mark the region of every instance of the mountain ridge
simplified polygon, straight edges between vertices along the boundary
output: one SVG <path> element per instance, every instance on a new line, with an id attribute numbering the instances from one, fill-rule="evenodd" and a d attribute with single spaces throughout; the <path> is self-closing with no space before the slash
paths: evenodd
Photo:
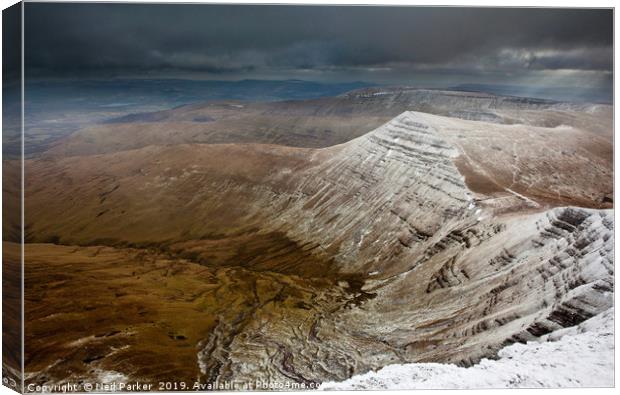
<path id="1" fill-rule="evenodd" d="M 318 149 L 261 144 L 187 144 L 153 145 L 93 155 L 62 156 L 55 153 L 26 161 L 26 214 L 28 250 L 33 257 L 32 275 L 62 278 L 84 292 L 101 289 L 101 297 L 138 302 L 157 319 L 148 321 L 138 310 L 127 312 L 133 324 L 120 330 L 115 319 L 105 329 L 118 335 L 97 338 L 76 329 L 64 329 L 75 314 L 66 302 L 74 296 L 51 288 L 28 289 L 33 298 L 26 303 L 31 338 L 50 339 L 74 370 L 86 375 L 93 356 L 101 369 L 114 370 L 114 361 L 131 357 L 124 351 L 113 351 L 126 339 L 139 336 L 141 348 L 153 343 L 154 353 L 136 362 L 138 370 L 126 372 L 128 378 L 161 378 L 161 365 L 171 364 L 165 371 L 202 382 L 218 380 L 290 380 L 307 383 L 340 380 L 394 363 L 449 362 L 470 365 L 497 352 L 507 344 L 528 340 L 562 327 L 574 325 L 609 308 L 613 300 L 613 217 L 611 211 L 571 207 L 540 192 L 532 181 L 552 175 L 558 177 L 545 191 L 568 184 L 591 207 L 602 207 L 589 193 L 607 185 L 604 160 L 593 155 L 607 140 L 594 132 L 569 126 L 506 125 L 407 111 L 369 133 L 337 145 Z M 56 298 L 62 309 L 53 318 L 30 302 L 42 297 Z M 549 171 L 565 161 L 564 150 L 577 161 L 587 157 L 589 178 L 580 178 L 581 162 Z M 84 276 L 61 274 L 66 262 L 84 262 Z M 78 341 L 89 345 L 79 357 L 69 358 L 66 344 Z M 29 376 L 33 382 L 47 382 L 48 367 L 41 366 Z M 173 356 L 154 347 L 161 344 L 192 349 Z M 472 187 L 492 177 L 498 188 L 482 191 Z M 181 326 L 170 318 L 180 311 L 192 319 Z M 511 166 L 514 155 L 529 165 L 514 173 Z M 549 147 L 543 157 L 533 149 L 531 159 L 523 154 L 537 146 Z M 109 293 L 98 278 L 117 279 Z M 133 291 L 121 286 L 130 279 L 140 285 Z M 156 303 L 142 294 L 166 295 Z M 64 331 L 71 334 L 64 341 L 53 336 Z M 66 369 L 67 361 L 49 369 Z M 88 311 L 98 312 L 110 301 Z"/>

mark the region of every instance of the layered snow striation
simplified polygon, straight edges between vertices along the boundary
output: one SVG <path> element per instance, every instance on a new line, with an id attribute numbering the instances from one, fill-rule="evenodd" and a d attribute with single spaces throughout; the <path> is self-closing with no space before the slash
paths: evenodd
<path id="1" fill-rule="evenodd" d="M 534 336 L 539 336 L 560 328 L 574 325 L 597 314 L 613 305 L 614 277 L 613 210 L 590 210 L 575 208 L 559 208 L 547 212 L 535 222 L 539 237 L 532 240 L 532 250 L 540 249 L 547 253 L 543 264 L 531 263 L 530 270 L 535 269 L 543 283 L 544 304 L 534 320 L 525 331 L 513 336 L 514 340 L 520 341 L 527 340 Z"/>
<path id="2" fill-rule="evenodd" d="M 387 273 L 394 274 L 406 269 L 395 263 L 394 255 L 405 250 L 410 254 L 416 253 L 416 247 L 436 234 L 447 231 L 456 223 L 474 221 L 473 212 L 467 209 L 473 199 L 452 159 L 459 153 L 437 133 L 429 122 L 420 121 L 417 113 L 406 112 L 374 131 L 343 145 L 320 151 L 328 158 L 317 168 L 312 168 L 299 184 L 285 209 L 279 213 L 279 220 L 294 228 L 289 231 L 300 238 L 312 238 L 328 250 L 338 250 L 336 257 L 343 271 L 367 273 L 387 269 L 385 262 L 393 262 Z"/>
<path id="3" fill-rule="evenodd" d="M 558 208 L 546 212 L 487 220 L 452 231 L 447 237 L 426 241 L 427 253 L 413 261 L 411 270 L 384 280 L 367 281 L 366 290 L 376 292 L 376 297 L 364 304 L 363 310 L 344 311 L 338 319 L 351 325 L 340 337 L 341 346 L 349 341 L 349 334 L 353 337 L 375 338 L 390 346 L 402 361 L 455 363 L 461 366 L 476 365 L 481 359 L 495 356 L 501 348 L 511 344 L 530 341 L 563 328 L 574 326 L 610 308 L 613 304 L 614 274 L 613 215 L 611 211 L 589 210 L 577 208 Z"/>
<path id="4" fill-rule="evenodd" d="M 584 387 L 612 387 L 614 383 L 614 318 L 613 307 L 576 326 L 555 331 L 550 334 L 524 344 L 519 343 L 503 348 L 494 360 L 483 359 L 479 364 L 466 368 L 451 364 L 423 363 L 389 365 L 377 371 L 355 376 L 343 382 L 326 382 L 321 385 L 319 389 L 329 390 L 417 389 L 454 389 Z"/>

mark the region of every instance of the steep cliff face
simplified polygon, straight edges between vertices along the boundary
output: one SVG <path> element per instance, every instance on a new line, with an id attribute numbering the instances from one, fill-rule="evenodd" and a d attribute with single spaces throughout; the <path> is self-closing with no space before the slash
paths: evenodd
<path id="1" fill-rule="evenodd" d="M 571 130 L 561 131 L 547 128 L 502 126 L 458 120 L 415 112 L 406 112 L 373 132 L 340 146 L 314 151 L 312 161 L 315 165 L 298 174 L 300 180 L 292 183 L 288 193 L 279 194 L 284 201 L 277 207 L 275 220 L 295 238 L 312 240 L 319 243 L 323 249 L 335 252 L 345 271 L 371 273 L 375 276 L 384 277 L 412 269 L 417 262 L 451 244 L 484 240 L 495 234 L 504 225 L 482 224 L 476 234 L 467 231 L 485 220 L 506 214 L 524 215 L 558 206 L 562 201 L 552 195 L 571 196 L 574 201 L 587 201 L 590 194 L 596 194 L 606 182 L 605 171 L 597 172 L 597 162 L 591 160 L 561 165 L 561 157 L 554 162 L 551 158 L 558 152 L 586 143 Z M 536 150 L 541 141 L 534 139 L 536 133 L 540 136 L 551 135 L 560 146 L 550 144 L 546 155 L 526 152 Z M 488 146 L 494 144 L 511 147 L 509 153 Z M 427 243 L 440 240 L 442 244 L 428 251 Z M 475 188 L 482 183 L 493 186 L 487 190 Z M 586 156 L 579 152 L 572 157 L 577 161 Z M 594 182 L 583 183 L 584 178 Z"/>
<path id="2" fill-rule="evenodd" d="M 431 241 L 428 251 L 433 251 L 412 270 L 390 279 L 367 284 L 366 291 L 376 290 L 378 296 L 367 303 L 366 309 L 376 308 L 382 318 L 372 322 L 383 329 L 383 339 L 406 351 L 413 360 L 472 363 L 492 352 L 505 342 L 529 340 L 561 327 L 574 325 L 610 307 L 613 300 L 613 218 L 610 212 L 569 208 L 560 208 L 542 213 L 484 220 L 473 226 L 464 226 L 443 239 Z M 415 329 L 408 332 L 412 322 Z"/>
<path id="3" fill-rule="evenodd" d="M 447 144 L 429 123 L 419 123 L 414 113 L 405 113 L 385 125 L 366 135 L 341 146 L 317 152 L 323 159 L 316 159 L 321 165 L 309 169 L 297 186 L 286 208 L 279 212 L 277 220 L 292 234 L 318 242 L 324 249 L 337 252 L 335 256 L 343 265 L 342 270 L 366 273 L 381 271 L 383 275 L 400 273 L 407 268 L 406 257 L 419 256 L 422 252 L 418 247 L 430 238 L 446 236 L 456 224 L 475 222 L 472 197 L 452 160 L 459 152 Z"/>

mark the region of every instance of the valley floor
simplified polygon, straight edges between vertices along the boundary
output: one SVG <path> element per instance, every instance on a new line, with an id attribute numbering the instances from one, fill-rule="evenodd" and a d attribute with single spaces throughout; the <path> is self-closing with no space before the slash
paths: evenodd
<path id="1" fill-rule="evenodd" d="M 614 387 L 614 313 L 612 308 L 576 326 L 556 331 L 526 344 L 517 343 L 500 350 L 497 360 L 484 359 L 478 364 L 468 368 L 459 367 L 451 364 L 421 363 L 390 365 L 378 371 L 356 376 L 339 383 L 323 383 L 320 388 L 324 390 L 365 390 L 388 389 L 464 389 L 509 388 L 572 387 Z"/>

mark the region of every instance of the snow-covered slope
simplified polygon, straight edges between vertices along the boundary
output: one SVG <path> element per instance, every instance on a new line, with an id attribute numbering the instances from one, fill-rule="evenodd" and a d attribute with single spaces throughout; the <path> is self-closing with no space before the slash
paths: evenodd
<path id="1" fill-rule="evenodd" d="M 463 122 L 409 111 L 371 133 L 337 147 L 316 151 L 314 161 L 320 164 L 304 171 L 288 193 L 273 196 L 273 226 L 299 243 L 318 243 L 317 253 L 325 253 L 342 272 L 362 276 L 364 285 L 360 290 L 343 281 L 342 288 L 354 294 L 356 299 L 299 321 L 287 316 L 244 329 L 244 339 L 261 339 L 248 354 L 244 341 L 232 342 L 232 376 L 253 380 L 267 376 L 272 380 L 285 380 L 290 371 L 310 382 L 342 379 L 393 363 L 428 362 L 476 363 L 482 358 L 495 355 L 499 349 L 515 341 L 527 341 L 563 327 L 573 326 L 611 307 L 613 300 L 613 211 L 563 207 L 545 209 L 520 197 L 490 200 L 473 196 L 454 162 L 460 152 L 443 137 Z M 258 370 L 247 368 L 261 365 L 256 360 L 285 361 L 280 369 Z"/>
<path id="2" fill-rule="evenodd" d="M 460 389 L 505 388 L 570 387 L 610 387 L 614 385 L 614 317 L 612 308 L 574 327 L 562 329 L 525 344 L 519 343 L 506 347 L 499 352 L 496 360 L 483 359 L 479 364 L 465 368 L 450 364 L 420 363 L 397 365 L 390 365 L 377 371 L 355 376 L 342 382 L 326 382 L 321 385 L 319 389 L 328 390 L 412 389 Z"/>
<path id="3" fill-rule="evenodd" d="M 301 239 L 311 239 L 320 243 L 323 248 L 334 251 L 343 271 L 366 273 L 380 271 L 384 274 L 397 274 L 407 269 L 407 264 L 394 256 L 403 252 L 410 255 L 423 253 L 419 249 L 428 239 L 448 234 L 456 224 L 475 223 L 475 211 L 467 208 L 473 207 L 473 198 L 452 160 L 460 153 L 440 136 L 432 123 L 419 120 L 418 114 L 406 112 L 374 131 L 340 146 L 319 151 L 315 155 L 324 158 L 321 165 L 308 170 L 282 209 L 277 211 L 277 218 L 290 233 Z"/>

